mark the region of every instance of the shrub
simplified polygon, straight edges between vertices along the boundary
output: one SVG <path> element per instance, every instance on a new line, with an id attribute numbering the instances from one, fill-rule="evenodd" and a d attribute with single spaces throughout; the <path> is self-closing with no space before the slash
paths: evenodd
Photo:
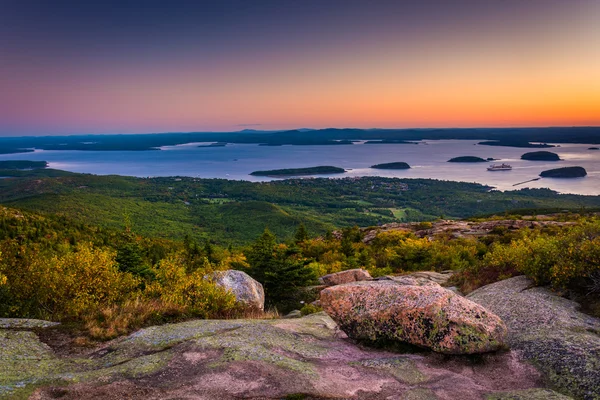
<path id="1" fill-rule="evenodd" d="M 319 312 L 323 310 L 322 307 L 309 303 L 310 304 L 306 304 L 300 309 L 301 313 L 303 316 Z"/>
<path id="2" fill-rule="evenodd" d="M 185 307 L 171 303 L 166 303 L 160 300 L 154 299 L 144 299 L 139 297 L 132 300 L 128 300 L 121 304 L 115 304 L 108 306 L 101 307 L 97 312 L 85 315 L 83 319 L 85 329 L 90 337 L 97 340 L 108 340 L 123 335 L 127 334 L 144 326 L 168 322 L 181 318 L 185 316 Z"/>
<path id="3" fill-rule="evenodd" d="M 180 257 L 176 255 L 162 259 L 155 271 L 156 281 L 148 285 L 144 294 L 149 298 L 159 299 L 166 304 L 172 304 L 184 307 L 187 314 L 203 318 L 216 317 L 220 314 L 230 312 L 237 307 L 235 296 L 231 293 L 209 281 L 203 278 L 208 271 L 203 269 L 199 269 L 190 274 L 186 273 L 186 269 Z"/>
<path id="4" fill-rule="evenodd" d="M 10 316 L 31 317 L 59 320 L 67 318 L 76 319 L 100 306 L 114 304 L 121 301 L 138 286 L 138 280 L 130 274 L 119 272 L 116 264 L 114 251 L 94 247 L 89 243 L 83 243 L 61 254 L 50 254 L 41 252 L 37 246 L 13 246 L 12 257 L 3 257 L 0 270 L 6 277 L 3 313 Z"/>

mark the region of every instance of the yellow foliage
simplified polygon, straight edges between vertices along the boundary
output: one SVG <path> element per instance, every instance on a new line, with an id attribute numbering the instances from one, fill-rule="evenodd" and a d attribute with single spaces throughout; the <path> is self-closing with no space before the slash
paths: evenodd
<path id="1" fill-rule="evenodd" d="M 30 315 L 57 320 L 65 318 L 76 318 L 96 308 L 100 305 L 111 304 L 121 301 L 125 296 L 135 290 L 139 282 L 132 275 L 119 272 L 114 259 L 115 253 L 109 250 L 94 248 L 90 243 L 78 245 L 74 250 L 61 255 L 46 256 L 38 253 L 36 248 L 21 247 L 18 254 L 21 259 L 18 268 L 6 268 L 11 266 L 2 262 L 3 272 L 8 278 L 8 283 L 12 305 L 11 309 L 18 315 Z"/>
<path id="2" fill-rule="evenodd" d="M 247 261 L 246 256 L 242 253 L 232 253 L 224 257 L 219 263 L 218 270 L 226 270 L 235 269 L 237 270 L 249 268 L 249 265 Z"/>
<path id="3" fill-rule="evenodd" d="M 188 312 L 196 316 L 207 317 L 213 317 L 220 313 L 225 313 L 236 308 L 237 304 L 234 295 L 204 278 L 207 271 L 199 269 L 190 274 L 186 274 L 184 265 L 180 257 L 174 256 L 162 260 L 156 270 L 156 281 L 146 287 L 146 294 L 151 297 L 158 298 L 167 303 L 184 306 Z"/>
<path id="4" fill-rule="evenodd" d="M 159 300 L 151 299 L 145 299 L 138 297 L 131 300 L 126 300 L 124 303 L 101 307 L 96 313 L 90 314 L 85 314 L 84 319 L 85 327 L 89 335 L 94 339 L 105 340 L 111 339 L 128 333 L 150 323 L 160 323 L 183 315 L 184 307 L 173 304 L 165 303 Z"/>

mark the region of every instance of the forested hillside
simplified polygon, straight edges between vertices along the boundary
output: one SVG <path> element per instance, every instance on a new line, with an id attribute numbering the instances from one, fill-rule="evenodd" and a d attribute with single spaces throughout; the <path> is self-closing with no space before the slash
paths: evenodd
<path id="1" fill-rule="evenodd" d="M 27 171 L 1 171 L 0 176 L 15 176 L 0 180 L 0 204 L 37 212 L 62 215 L 79 222 L 115 229 L 123 229 L 127 221 L 136 232 L 145 236 L 182 240 L 187 235 L 201 241 L 206 240 L 224 245 L 249 243 L 267 227 L 281 239 L 290 239 L 301 221 L 311 234 L 323 234 L 329 230 L 356 225 L 367 226 L 400 221 L 426 221 L 441 218 L 466 218 L 480 215 L 525 210 L 529 213 L 568 210 L 574 211 L 589 210 L 600 207 L 600 196 L 559 195 L 549 190 L 539 189 L 499 192 L 478 184 L 419 179 L 399 179 L 374 177 L 331 179 L 295 179 L 258 183 L 213 179 L 202 179 L 181 177 L 161 178 L 140 178 L 78 174 L 48 169 Z"/>

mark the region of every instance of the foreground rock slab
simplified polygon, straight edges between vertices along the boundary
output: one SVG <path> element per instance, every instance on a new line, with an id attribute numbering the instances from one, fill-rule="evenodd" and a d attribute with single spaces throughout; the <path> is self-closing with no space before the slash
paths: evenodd
<path id="1" fill-rule="evenodd" d="M 260 310 L 264 310 L 265 295 L 263 287 L 261 283 L 255 280 L 243 271 L 231 270 L 225 271 L 217 271 L 207 276 L 207 278 L 213 281 L 216 285 L 224 288 L 232 292 L 236 298 L 237 301 Z"/>
<path id="2" fill-rule="evenodd" d="M 60 323 L 43 320 L 35 319 L 9 318 L 0 318 L 0 329 L 30 329 L 39 328 L 39 329 L 52 327 L 55 326 L 60 325 Z"/>
<path id="3" fill-rule="evenodd" d="M 2 330 L 0 337 L 0 398 L 45 400 L 59 398 L 64 400 L 85 399 L 224 399 L 278 399 L 287 398 L 324 399 L 425 399 L 440 400 L 482 399 L 536 399 L 540 397 L 506 397 L 516 395 L 544 392 L 539 373 L 530 365 L 521 363 L 513 352 L 487 354 L 474 359 L 467 357 L 450 357 L 434 353 L 400 354 L 358 346 L 341 334 L 333 320 L 323 313 L 290 320 L 200 320 L 147 328 L 94 349 L 87 354 L 59 357 L 32 332 Z"/>
<path id="4" fill-rule="evenodd" d="M 360 340 L 401 342 L 431 349 L 437 352 L 449 354 L 471 354 L 495 351 L 505 347 L 506 327 L 499 317 L 488 311 L 483 307 L 433 283 L 423 286 L 400 284 L 393 281 L 380 281 L 376 282 L 358 282 L 330 287 L 321 292 L 321 306 L 340 326 L 349 337 Z"/>
<path id="5" fill-rule="evenodd" d="M 579 305 L 572 301 L 559 297 L 546 288 L 533 287 L 532 282 L 523 275 L 485 286 L 469 294 L 468 298 L 484 306 L 500 316 L 508 326 L 509 333 L 507 339 L 511 347 L 521 351 L 524 357 L 534 362 L 544 373 L 551 383 L 566 393 L 588 400 L 600 400 L 600 320 L 577 311 Z"/>

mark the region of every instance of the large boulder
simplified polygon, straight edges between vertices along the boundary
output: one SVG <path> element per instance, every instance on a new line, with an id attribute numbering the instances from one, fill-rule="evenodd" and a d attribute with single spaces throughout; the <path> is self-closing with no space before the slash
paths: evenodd
<path id="1" fill-rule="evenodd" d="M 321 304 L 324 310 L 339 324 L 341 329 L 351 338 L 373 341 L 391 341 L 407 343 L 447 354 L 469 354 L 490 352 L 503 348 L 507 330 L 501 319 L 481 306 L 435 284 L 421 286 L 401 284 L 391 281 L 372 281 L 370 282 L 358 282 L 330 287 L 321 292 Z"/>
<path id="2" fill-rule="evenodd" d="M 224 288 L 232 292 L 236 298 L 237 301 L 258 309 L 264 310 L 264 300 L 265 302 L 264 290 L 262 284 L 252 278 L 244 272 L 235 270 L 228 270 L 226 271 L 217 271 L 207 276 L 207 278 L 213 281 L 216 285 Z"/>
<path id="3" fill-rule="evenodd" d="M 545 374 L 547 379 L 556 387 L 578 398 L 600 400 L 600 320 L 579 312 L 577 303 L 558 296 L 546 288 L 533 286 L 532 281 L 524 276 L 519 276 L 485 286 L 469 294 L 468 298 L 482 305 L 500 316 L 505 322 L 508 328 L 507 341 L 513 349 L 520 351 L 525 358 L 532 361 Z"/>
<path id="4" fill-rule="evenodd" d="M 361 269 L 353 269 L 339 272 L 326 275 L 318 279 L 322 284 L 327 286 L 331 286 L 354 282 L 360 281 L 371 280 L 372 278 L 368 271 Z"/>

